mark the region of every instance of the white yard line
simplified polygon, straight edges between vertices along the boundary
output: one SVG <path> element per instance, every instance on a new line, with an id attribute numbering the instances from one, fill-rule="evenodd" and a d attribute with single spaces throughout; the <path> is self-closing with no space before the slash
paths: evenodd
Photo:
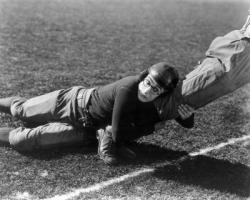
<path id="1" fill-rule="evenodd" d="M 81 188 L 73 190 L 73 191 L 63 195 L 57 195 L 53 197 L 45 199 L 43 200 L 68 200 L 78 196 L 81 194 L 86 193 L 97 191 L 114 184 L 119 183 L 128 179 L 139 176 L 143 174 L 146 174 L 151 173 L 155 171 L 155 168 L 147 168 L 145 169 L 141 169 L 135 172 L 129 173 L 125 175 L 115 178 L 99 183 L 98 183 L 86 188 Z M 217 150 L 222 148 L 228 145 L 230 145 L 250 139 L 250 135 L 245 135 L 245 136 L 238 138 L 234 138 L 230 139 L 226 142 L 221 143 L 213 147 L 204 148 L 197 152 L 194 152 L 190 153 L 186 156 L 180 158 L 174 161 L 175 162 L 181 161 L 186 158 L 201 155 L 203 155 L 214 150 Z M 158 166 L 162 166 L 162 162 L 161 164 Z"/>
<path id="2" fill-rule="evenodd" d="M 105 187 L 112 185 L 116 183 L 119 183 L 126 180 L 130 178 L 136 177 L 142 174 L 150 173 L 154 171 L 154 169 L 153 168 L 150 168 L 146 169 L 142 169 L 138 171 L 130 173 L 127 174 L 110 180 L 95 184 L 91 186 L 90 187 L 77 189 L 69 193 L 62 195 L 57 195 L 51 198 L 45 199 L 43 200 L 67 200 L 80 195 L 80 194 L 87 193 L 100 190 L 104 188 Z"/>
<path id="3" fill-rule="evenodd" d="M 221 143 L 213 147 L 210 147 L 202 149 L 201 150 L 197 152 L 189 153 L 190 156 L 193 156 L 202 155 L 214 150 L 220 149 L 228 145 L 230 145 L 235 144 L 235 143 L 244 141 L 248 139 L 250 139 L 250 135 L 245 135 L 245 136 L 238 138 L 234 138 L 230 139 L 226 142 Z"/>

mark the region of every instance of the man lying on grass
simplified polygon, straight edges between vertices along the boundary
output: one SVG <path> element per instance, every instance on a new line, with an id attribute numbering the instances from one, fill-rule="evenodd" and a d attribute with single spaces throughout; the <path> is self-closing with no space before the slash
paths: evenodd
<path id="1" fill-rule="evenodd" d="M 163 95 L 168 95 L 172 93 L 176 86 L 179 80 L 178 72 L 172 67 L 164 63 L 159 63 L 152 66 L 147 70 L 137 76 L 129 76 L 110 84 L 100 87 L 87 89 L 80 86 L 59 90 L 29 99 L 18 97 L 0 98 L 0 111 L 7 113 L 25 122 L 26 126 L 17 128 L 0 128 L 0 141 L 3 141 L 20 151 L 32 151 L 36 149 L 40 149 L 70 145 L 83 144 L 96 138 L 96 131 L 99 143 L 98 153 L 103 161 L 108 164 L 113 164 L 117 163 L 117 155 L 132 156 L 126 148 L 122 146 L 123 141 L 137 138 L 142 135 L 146 135 L 154 132 L 154 124 L 160 120 L 154 105 L 152 101 Z M 181 104 L 180 109 L 181 115 L 176 117 L 177 121 L 184 126 L 189 127 L 193 125 L 193 118 L 190 113 L 185 113 L 185 110 L 189 111 L 189 107 Z M 112 125 L 112 136 L 108 132 L 96 130 L 103 129 L 108 125 Z M 111 141 L 114 145 L 110 146 Z"/>
<path id="2" fill-rule="evenodd" d="M 175 69 L 163 63 L 156 64 L 140 75 L 128 77 L 106 86 L 94 89 L 87 89 L 80 87 L 74 87 L 70 89 L 57 91 L 27 100 L 19 97 L 13 97 L 5 99 L 0 99 L 0 111 L 8 113 L 24 121 L 32 124 L 37 123 L 41 125 L 34 128 L 29 128 L 21 127 L 16 129 L 4 128 L 0 129 L 0 140 L 8 143 L 18 150 L 31 150 L 39 148 L 46 148 L 54 146 L 75 144 L 87 141 L 97 133 L 99 143 L 98 150 L 101 159 L 108 164 L 113 164 L 117 162 L 117 157 L 122 155 L 133 156 L 132 152 L 122 146 L 122 142 L 126 140 L 133 140 L 142 136 L 150 134 L 154 132 L 154 126 L 157 122 L 166 120 L 175 119 L 185 127 L 193 127 L 193 111 L 192 107 L 197 108 L 201 107 L 221 96 L 231 92 L 242 86 L 250 81 L 250 16 L 241 30 L 236 30 L 231 32 L 223 37 L 219 37 L 214 40 L 210 46 L 202 63 L 186 76 L 186 79 L 177 85 L 178 81 L 178 74 Z"/>
<path id="3" fill-rule="evenodd" d="M 185 79 L 179 83 L 173 92 L 160 96 L 154 100 L 154 104 L 162 123 L 159 123 L 154 127 L 159 128 L 164 127 L 164 122 L 167 120 L 175 119 L 180 116 L 184 119 L 189 117 L 191 123 L 185 127 L 192 127 L 193 123 L 193 112 L 192 108 L 198 109 L 199 108 L 222 96 L 231 92 L 250 82 L 250 15 L 241 30 L 236 30 L 229 33 L 222 37 L 218 37 L 214 39 L 206 53 L 206 57 L 201 64 L 197 66 L 194 70 L 187 74 Z M 106 152 L 110 152 L 110 145 L 109 144 L 113 142 L 111 137 L 109 137 L 113 131 L 111 126 L 107 126 L 105 130 L 99 130 L 99 132 L 104 132 L 109 133 L 103 140 L 103 146 L 99 147 L 103 152 L 106 148 Z M 143 132 L 140 136 L 140 133 L 134 134 L 134 139 L 144 135 L 153 133 L 153 131 L 150 132 Z M 145 118 L 138 118 L 137 124 L 143 125 L 147 122 L 142 120 Z M 184 107 L 181 105 L 190 105 Z M 151 117 L 148 113 L 147 117 Z"/>

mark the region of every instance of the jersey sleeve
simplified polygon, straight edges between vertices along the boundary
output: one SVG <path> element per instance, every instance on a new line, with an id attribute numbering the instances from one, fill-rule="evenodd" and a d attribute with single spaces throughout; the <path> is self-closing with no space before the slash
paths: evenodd
<path id="1" fill-rule="evenodd" d="M 131 124 L 133 121 L 133 113 L 135 110 L 136 97 L 134 93 L 128 88 L 124 87 L 120 88 L 116 95 L 113 109 L 112 118 L 112 137 L 114 142 L 116 142 L 129 130 L 131 131 L 132 126 Z"/>
<path id="2" fill-rule="evenodd" d="M 134 89 L 134 87 L 124 87 L 120 88 L 116 95 L 113 109 L 112 118 L 112 137 L 114 142 L 118 143 L 122 140 L 132 140 L 144 135 L 148 135 L 154 131 L 154 123 L 148 123 L 138 124 L 136 118 L 137 113 L 135 112 L 141 112 L 136 110 L 137 103 L 138 99 L 137 94 Z"/>

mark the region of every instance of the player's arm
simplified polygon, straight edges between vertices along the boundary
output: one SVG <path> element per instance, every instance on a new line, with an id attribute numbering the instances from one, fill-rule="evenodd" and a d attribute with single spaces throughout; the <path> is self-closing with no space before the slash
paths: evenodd
<path id="1" fill-rule="evenodd" d="M 178 116 L 175 120 L 182 126 L 186 128 L 193 128 L 194 124 L 194 109 L 191 107 L 190 106 L 181 104 L 178 108 L 179 118 Z M 163 121 L 156 123 L 154 126 L 155 131 L 162 129 L 166 126 L 166 121 Z"/>
<path id="2" fill-rule="evenodd" d="M 123 135 L 126 134 L 127 128 L 131 126 L 131 122 L 130 117 L 131 119 L 131 113 L 133 113 L 133 111 L 134 99 L 130 97 L 133 96 L 131 93 L 130 89 L 126 88 L 120 88 L 116 95 L 113 109 L 112 120 L 112 137 L 114 142 L 118 143 L 122 138 Z"/>

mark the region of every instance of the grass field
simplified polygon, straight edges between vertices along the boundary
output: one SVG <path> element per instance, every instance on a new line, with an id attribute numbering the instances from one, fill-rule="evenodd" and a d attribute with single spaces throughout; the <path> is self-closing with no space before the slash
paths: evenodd
<path id="1" fill-rule="evenodd" d="M 246 1 L 164 0 L 95 0 L 0 0 L 0 96 L 20 95 L 28 97 L 75 85 L 93 86 L 105 84 L 125 76 L 135 74 L 159 61 L 165 61 L 177 67 L 182 76 L 191 70 L 204 56 L 205 51 L 215 36 L 223 35 L 232 30 L 240 28 L 246 18 L 250 3 Z M 173 161 L 190 152 L 196 152 L 203 148 L 214 146 L 233 138 L 237 138 L 250 134 L 250 85 L 243 88 L 197 111 L 195 128 L 187 130 L 170 120 L 165 129 L 130 145 L 138 154 L 138 159 L 134 162 L 125 162 L 115 167 L 104 166 L 96 154 L 96 148 L 76 147 L 23 154 L 19 153 L 8 147 L 0 147 L 0 199 L 41 199 L 69 193 L 75 189 L 88 187 L 145 168 L 156 168 L 152 173 L 146 173 L 99 190 L 78 195 L 70 199 L 246 199 L 250 197 L 250 140 L 231 145 L 173 164 Z M 0 126 L 18 126 L 23 124 L 2 113 Z"/>

